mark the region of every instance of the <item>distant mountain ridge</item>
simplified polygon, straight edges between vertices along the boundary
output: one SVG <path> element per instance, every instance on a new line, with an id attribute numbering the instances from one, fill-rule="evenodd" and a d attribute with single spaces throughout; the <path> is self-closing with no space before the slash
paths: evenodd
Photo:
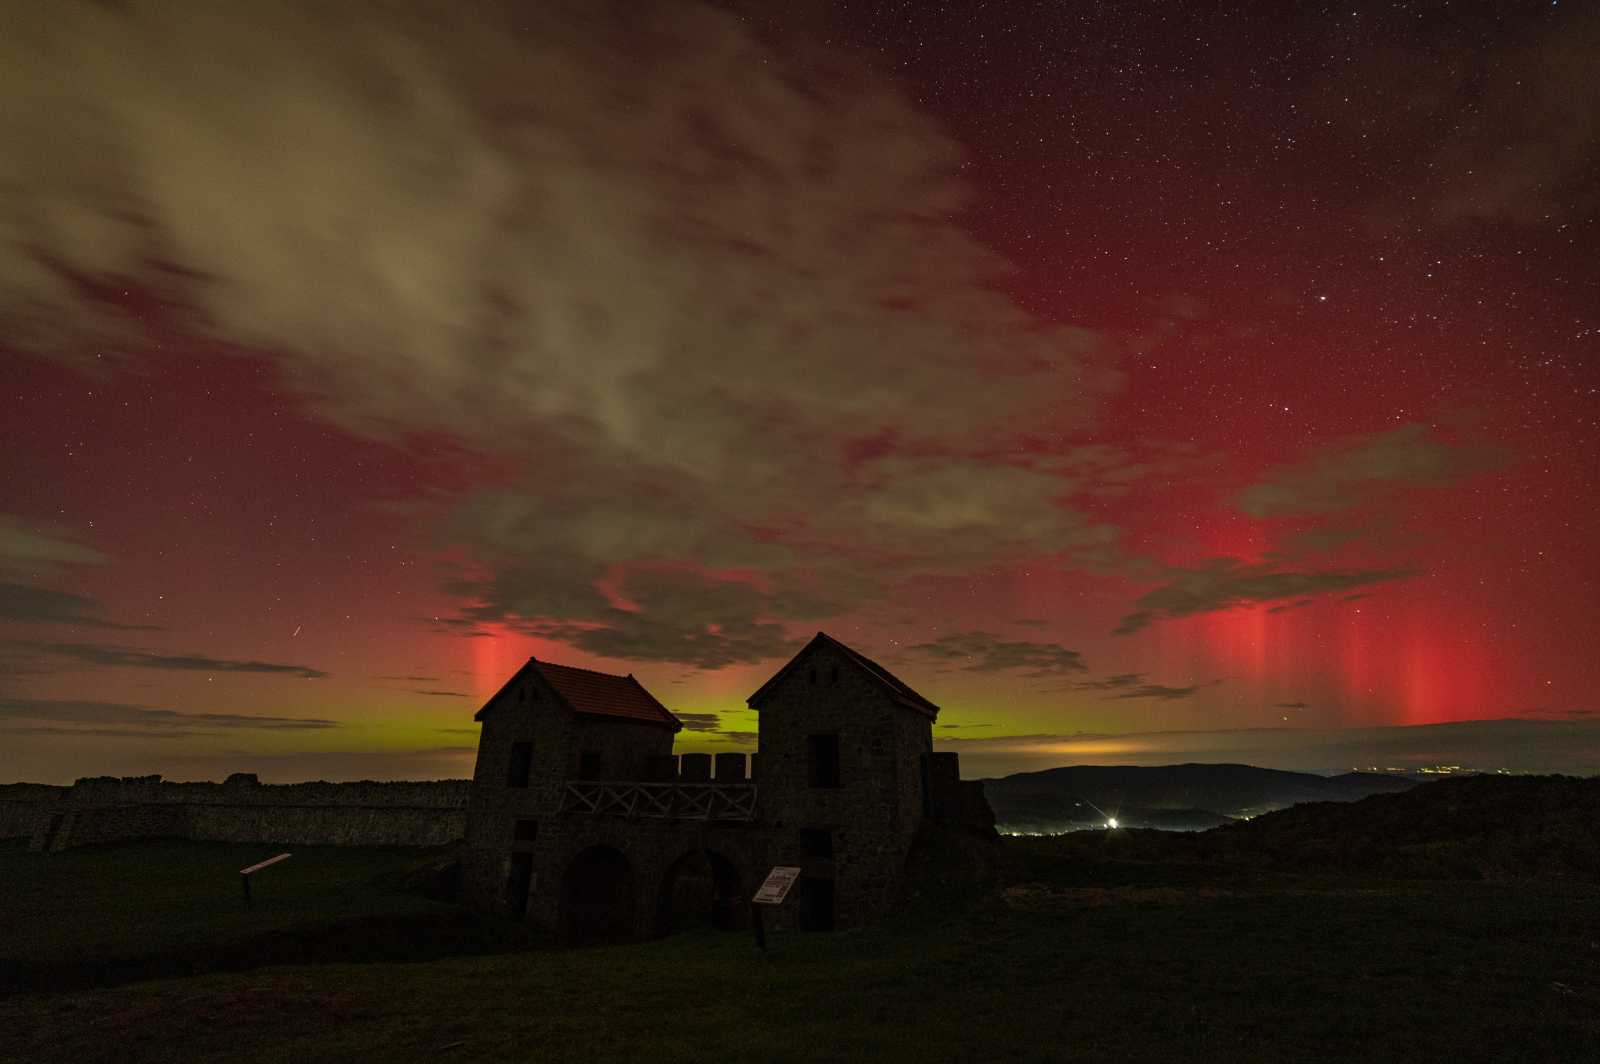
<path id="1" fill-rule="evenodd" d="M 1410 790 L 1418 781 L 1386 774 L 1353 772 L 1329 777 L 1246 765 L 1190 763 L 1164 766 L 1067 766 L 982 781 L 1000 831 L 1060 831 L 1103 826 L 1114 817 L 1120 826 L 1198 830 L 1306 802 L 1349 802 L 1377 794 Z"/>

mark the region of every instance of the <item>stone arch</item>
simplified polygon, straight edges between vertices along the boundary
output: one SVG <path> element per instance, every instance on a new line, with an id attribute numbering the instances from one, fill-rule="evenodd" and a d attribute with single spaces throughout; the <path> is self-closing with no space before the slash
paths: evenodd
<path id="1" fill-rule="evenodd" d="M 634 874 L 629 860 L 620 850 L 604 845 L 594 845 L 581 850 L 568 866 L 562 878 L 560 909 L 560 930 L 565 937 L 580 942 L 626 939 L 634 936 Z"/>
<path id="2" fill-rule="evenodd" d="M 664 871 L 657 893 L 656 934 L 663 935 L 694 925 L 708 925 L 721 930 L 736 930 L 746 925 L 747 915 L 744 904 L 743 879 L 736 863 L 720 852 L 707 848 L 687 851 L 670 863 Z"/>

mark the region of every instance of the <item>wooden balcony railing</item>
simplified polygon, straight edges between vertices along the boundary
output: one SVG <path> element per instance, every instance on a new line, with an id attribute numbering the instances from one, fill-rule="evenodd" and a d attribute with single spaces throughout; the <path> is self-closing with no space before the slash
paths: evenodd
<path id="1" fill-rule="evenodd" d="M 567 782 L 563 794 L 561 811 L 582 815 L 639 818 L 727 821 L 752 821 L 756 819 L 756 784 L 613 782 Z"/>

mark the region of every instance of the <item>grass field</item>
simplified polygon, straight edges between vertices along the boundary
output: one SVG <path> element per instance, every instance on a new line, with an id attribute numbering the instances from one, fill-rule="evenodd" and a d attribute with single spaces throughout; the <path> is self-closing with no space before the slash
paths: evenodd
<path id="1" fill-rule="evenodd" d="M 279 966 L 0 1000 L 0 1059 L 33 1061 L 290 1060 L 909 1060 L 1595 1060 L 1600 1042 L 1600 890 L 1577 885 L 1374 881 L 1237 872 L 1151 863 L 1088 864 L 1017 842 L 1022 881 L 970 899 L 925 899 L 878 928 L 827 935 L 779 935 L 763 957 L 746 934 L 688 933 L 658 942 L 584 950 L 544 949 L 408 963 Z M 163 844 L 70 853 L 82 874 L 122 868 L 122 894 L 141 898 L 146 873 L 184 903 L 186 915 L 162 922 L 196 942 L 216 934 L 270 930 L 270 915 L 222 915 L 234 878 L 224 876 L 217 896 L 169 881 L 186 859 Z M 303 862 L 301 888 L 284 879 L 281 921 L 370 911 L 382 895 L 373 882 L 406 864 L 403 854 L 347 851 L 351 861 Z M 23 888 L 64 922 L 85 904 L 72 877 Z M 59 872 L 10 866 L 0 888 Z M 150 932 L 116 934 L 107 918 L 100 940 L 136 945 Z M 35 931 L 30 949 L 51 955 L 53 932 Z M 62 942 L 81 953 L 93 936 L 63 932 Z M 205 853 L 219 869 L 244 863 Z"/>
<path id="2" fill-rule="evenodd" d="M 423 939 L 421 952 L 433 954 L 483 948 L 485 936 L 505 937 L 510 929 L 465 913 L 458 907 L 399 888 L 409 872 L 439 861 L 444 852 L 402 848 L 354 848 L 164 841 L 78 849 L 54 854 L 30 853 L 16 844 L 0 849 L 0 992 L 20 986 L 66 986 L 290 959 L 398 956 L 418 950 L 394 938 L 397 933 Z M 244 903 L 238 870 L 284 850 L 294 856 L 254 876 L 251 904 Z"/>

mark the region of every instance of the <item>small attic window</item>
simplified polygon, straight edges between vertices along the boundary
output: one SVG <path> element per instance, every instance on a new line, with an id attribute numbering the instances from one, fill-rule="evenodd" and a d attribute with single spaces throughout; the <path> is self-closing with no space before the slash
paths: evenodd
<path id="1" fill-rule="evenodd" d="M 817 681 L 817 677 L 815 668 L 811 668 L 807 670 L 808 683 L 812 686 L 816 686 Z"/>
<path id="2" fill-rule="evenodd" d="M 829 683 L 836 686 L 839 682 L 839 670 L 837 665 L 835 665 L 830 668 Z"/>

